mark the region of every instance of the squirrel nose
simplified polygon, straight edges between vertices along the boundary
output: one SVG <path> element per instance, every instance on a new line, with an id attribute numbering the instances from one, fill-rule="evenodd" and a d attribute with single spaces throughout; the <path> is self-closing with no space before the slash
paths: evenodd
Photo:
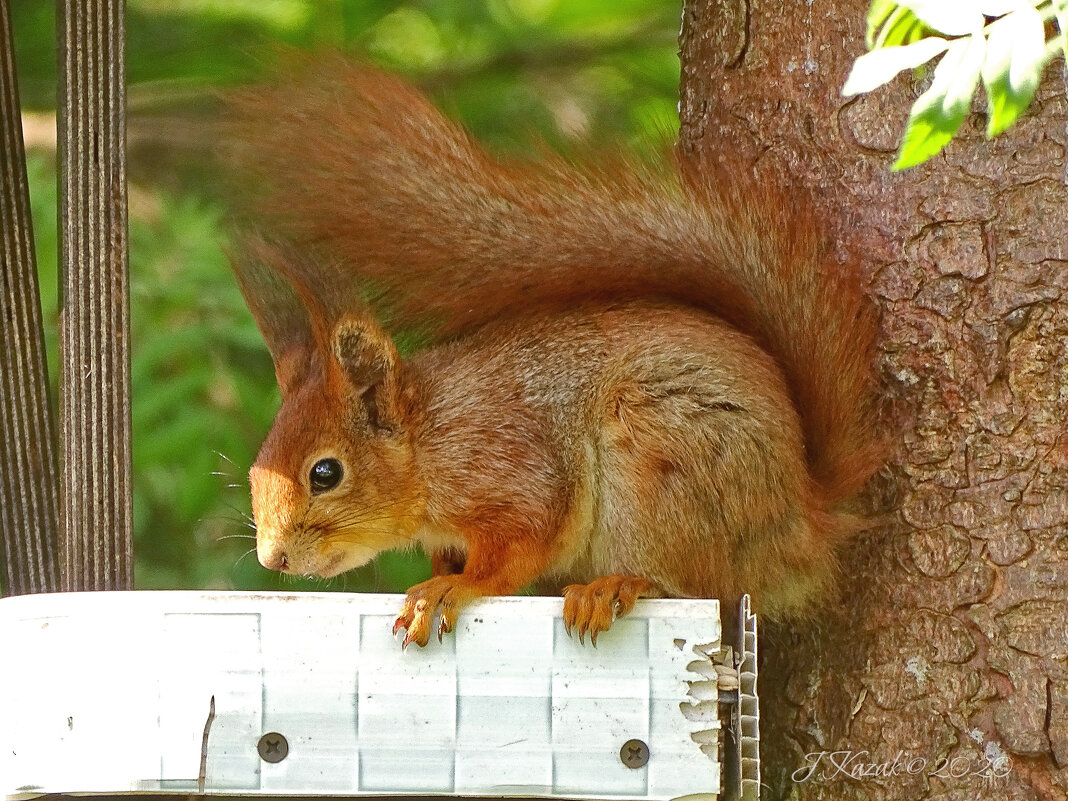
<path id="1" fill-rule="evenodd" d="M 262 566 L 271 570 L 283 572 L 288 568 L 288 559 L 286 553 L 279 546 L 266 542 L 261 542 L 257 544 L 257 557 Z"/>

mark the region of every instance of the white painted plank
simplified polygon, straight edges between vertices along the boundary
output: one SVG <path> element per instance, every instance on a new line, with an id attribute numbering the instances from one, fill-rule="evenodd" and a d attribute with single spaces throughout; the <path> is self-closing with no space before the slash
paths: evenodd
<path id="1" fill-rule="evenodd" d="M 0 663 L 0 794 L 9 798 L 45 793 L 196 792 L 203 732 L 212 696 L 216 713 L 209 732 L 204 781 L 206 791 L 259 795 L 455 794 L 620 799 L 668 799 L 692 793 L 719 793 L 719 763 L 701 752 L 693 737 L 716 743 L 717 720 L 687 721 L 689 683 L 703 678 L 686 667 L 702 657 L 694 646 L 719 643 L 720 628 L 716 601 L 645 600 L 598 639 L 597 649 L 566 636 L 561 621 L 562 601 L 555 598 L 488 598 L 467 609 L 446 642 L 403 651 L 390 630 L 402 596 L 321 594 L 157 593 L 112 592 L 0 599 L 0 639 L 7 653 Z M 255 747 L 261 735 L 275 730 L 288 738 L 289 756 L 274 765 L 261 760 Z M 649 743 L 649 764 L 633 770 L 622 763 L 619 749 L 630 738 Z"/>

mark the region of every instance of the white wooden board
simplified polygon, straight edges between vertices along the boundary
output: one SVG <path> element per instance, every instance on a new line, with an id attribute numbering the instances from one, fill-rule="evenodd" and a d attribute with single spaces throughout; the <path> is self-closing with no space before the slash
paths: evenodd
<path id="1" fill-rule="evenodd" d="M 111 592 L 28 596 L 0 599 L 0 796 L 14 798 L 50 793 L 198 792 L 240 794 L 536 796 L 611 799 L 664 799 L 720 792 L 716 681 L 707 656 L 720 650 L 719 604 L 715 601 L 645 600 L 598 639 L 597 649 L 568 637 L 561 624 L 562 600 L 554 598 L 492 598 L 469 607 L 445 642 L 403 650 L 390 631 L 403 597 L 388 595 Z M 268 731 L 285 735 L 289 754 L 277 764 L 261 760 L 256 743 Z M 631 738 L 649 745 L 649 763 L 635 769 L 622 764 L 620 749 Z M 204 749 L 204 732 L 212 697 L 216 706 Z"/>

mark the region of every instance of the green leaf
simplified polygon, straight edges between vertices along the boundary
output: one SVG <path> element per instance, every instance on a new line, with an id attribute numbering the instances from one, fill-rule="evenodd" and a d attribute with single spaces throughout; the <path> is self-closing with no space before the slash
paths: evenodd
<path id="1" fill-rule="evenodd" d="M 980 35 L 973 35 L 953 42 L 937 66 L 930 87 L 913 105 L 901 148 L 892 169 L 899 170 L 919 164 L 938 152 L 953 138 L 970 106 L 971 98 L 978 83 L 985 52 L 985 39 Z"/>
<path id="2" fill-rule="evenodd" d="M 1040 14 L 1032 7 L 1021 7 L 990 25 L 986 57 L 982 69 L 982 75 L 988 98 L 988 115 L 987 136 L 992 137 L 1006 130 L 1030 104 L 1048 56 L 1045 46 L 1044 27 Z"/>
<path id="3" fill-rule="evenodd" d="M 940 151 L 952 138 L 958 129 L 962 119 L 947 118 L 938 105 L 932 105 L 921 109 L 913 108 L 898 156 L 891 169 L 897 171 L 912 167 L 925 161 Z"/>
<path id="4" fill-rule="evenodd" d="M 873 0 L 867 15 L 866 44 L 868 50 L 874 50 L 877 35 L 889 18 L 897 12 L 904 11 L 894 0 Z"/>
<path id="5" fill-rule="evenodd" d="M 898 6 L 888 18 L 876 37 L 873 44 L 868 47 L 872 50 L 909 44 L 922 38 L 931 31 L 910 9 Z"/>
<path id="6" fill-rule="evenodd" d="M 936 90 L 944 95 L 942 105 L 946 114 L 963 116 L 969 109 L 972 97 L 978 84 L 986 50 L 986 39 L 979 34 L 954 41 L 936 70 L 932 81 L 931 90 Z M 956 64 L 949 59 L 956 58 Z"/>
<path id="7" fill-rule="evenodd" d="M 902 4 L 910 9 L 919 19 L 937 32 L 950 36 L 964 36 L 978 33 L 984 27 L 985 19 L 973 0 L 907 0 Z"/>
<path id="8" fill-rule="evenodd" d="M 939 37 L 930 37 L 906 46 L 887 47 L 867 53 L 856 60 L 842 90 L 843 96 L 848 97 L 868 92 L 888 82 L 902 70 L 916 67 L 928 61 L 944 51 L 949 47 L 948 41 Z"/>

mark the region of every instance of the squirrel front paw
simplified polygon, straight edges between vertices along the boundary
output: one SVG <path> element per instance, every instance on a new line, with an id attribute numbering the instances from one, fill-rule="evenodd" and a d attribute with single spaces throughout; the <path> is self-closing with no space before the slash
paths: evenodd
<path id="1" fill-rule="evenodd" d="M 574 584 L 568 586 L 563 590 L 564 602 L 563 618 L 565 629 L 570 637 L 574 628 L 578 630 L 580 643 L 584 644 L 585 633 L 590 632 L 591 642 L 595 647 L 598 634 L 607 630 L 615 619 L 629 613 L 638 597 L 651 595 L 656 586 L 644 579 L 632 576 L 612 575 L 598 578 L 586 585 Z"/>
<path id="2" fill-rule="evenodd" d="M 393 630 L 394 635 L 402 628 L 406 630 L 402 645 L 403 649 L 413 642 L 422 647 L 427 645 L 434 620 L 440 615 L 437 628 L 439 643 L 445 634 L 453 630 L 461 608 L 484 593 L 461 573 L 434 577 L 410 588 L 400 614 L 394 623 Z"/>

